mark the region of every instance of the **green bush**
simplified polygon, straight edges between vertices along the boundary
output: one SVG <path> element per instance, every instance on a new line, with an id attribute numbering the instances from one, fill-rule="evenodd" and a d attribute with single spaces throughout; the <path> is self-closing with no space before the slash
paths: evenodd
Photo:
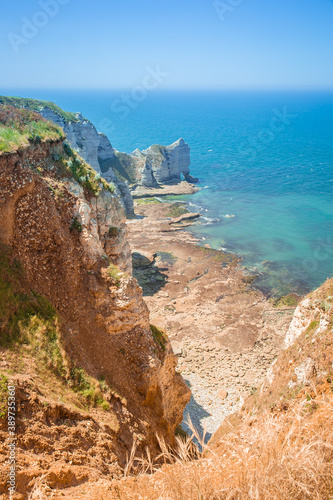
<path id="1" fill-rule="evenodd" d="M 78 233 L 81 233 L 83 229 L 82 224 L 78 221 L 78 217 L 74 217 L 72 220 L 70 228 L 71 231 L 74 231 Z"/>
<path id="2" fill-rule="evenodd" d="M 153 325 L 150 325 L 153 337 L 155 341 L 162 349 L 164 352 L 166 349 L 166 347 L 168 339 L 166 334 L 165 331 Z"/>
<path id="3" fill-rule="evenodd" d="M 63 175 L 68 174 L 82 185 L 82 187 L 86 189 L 90 195 L 94 196 L 98 196 L 102 188 L 102 184 L 105 188 L 109 189 L 109 185 L 106 183 L 101 184 L 98 178 L 96 173 L 89 164 L 88 164 L 75 152 L 72 149 L 69 145 L 65 143 L 64 146 L 64 151 L 69 159 L 62 161 L 61 168 Z"/>
<path id="4" fill-rule="evenodd" d="M 7 409 L 8 385 L 8 378 L 4 375 L 1 374 L 0 377 L 0 420 L 5 418 L 7 413 Z"/>
<path id="5" fill-rule="evenodd" d="M 108 267 L 106 272 L 107 274 L 111 279 L 116 287 L 120 287 L 121 283 L 121 277 L 124 275 L 116 265 L 112 264 L 111 263 Z"/>
<path id="6" fill-rule="evenodd" d="M 118 235 L 119 231 L 118 227 L 114 226 L 110 226 L 109 228 L 108 235 L 111 237 L 116 237 Z"/>
<path id="7" fill-rule="evenodd" d="M 106 400 L 104 399 L 103 392 L 106 392 L 110 389 L 105 381 L 103 385 L 100 383 L 98 384 L 93 378 L 86 374 L 86 372 L 81 368 L 77 367 L 73 367 L 70 371 L 70 377 L 72 385 L 74 391 L 79 393 L 86 399 L 89 406 L 99 406 L 106 411 L 110 409 L 110 406 Z"/>
<path id="8" fill-rule="evenodd" d="M 114 183 L 112 182 L 108 183 L 107 184 L 106 189 L 112 194 L 116 191 L 116 187 Z"/>
<path id="9" fill-rule="evenodd" d="M 11 258 L 9 249 L 0 244 L 0 345 L 7 348 L 16 345 L 29 344 L 37 359 L 50 368 L 58 375 L 64 376 L 65 372 L 64 361 L 60 341 L 58 324 L 59 320 L 55 309 L 46 298 L 32 291 L 28 293 L 21 288 L 20 283 L 24 275 L 22 268 L 18 262 Z"/>
<path id="10" fill-rule="evenodd" d="M 318 328 L 320 324 L 320 322 L 315 320 L 311 322 L 306 330 L 305 334 L 308 336 L 309 335 L 313 334 Z"/>
<path id="11" fill-rule="evenodd" d="M 74 157 L 74 153 L 71 147 L 68 143 L 64 143 L 63 146 L 64 151 L 66 155 L 70 157 Z"/>

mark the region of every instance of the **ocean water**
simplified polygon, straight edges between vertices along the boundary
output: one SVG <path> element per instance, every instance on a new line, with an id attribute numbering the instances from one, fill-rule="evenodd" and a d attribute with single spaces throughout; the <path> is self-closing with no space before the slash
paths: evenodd
<path id="1" fill-rule="evenodd" d="M 52 100 L 68 111 L 80 111 L 101 131 L 107 134 L 113 146 L 120 151 L 130 152 L 137 148 L 143 149 L 154 143 L 168 145 L 183 136 L 191 148 L 191 173 L 199 178 L 200 192 L 185 198 L 193 211 L 200 211 L 203 215 L 202 223 L 193 227 L 193 231 L 202 238 L 202 242 L 237 253 L 245 267 L 258 274 L 258 286 L 271 293 L 305 292 L 318 286 L 333 273 L 333 93 L 327 92 L 247 91 L 224 92 L 210 91 L 192 92 L 180 91 L 139 93 L 133 98 L 130 91 L 57 91 L 27 90 L 18 92 L 2 89 L 1 94 Z"/>

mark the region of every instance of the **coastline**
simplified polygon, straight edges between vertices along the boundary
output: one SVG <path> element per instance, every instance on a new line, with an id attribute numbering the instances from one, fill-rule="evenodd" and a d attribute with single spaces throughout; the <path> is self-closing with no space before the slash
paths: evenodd
<path id="1" fill-rule="evenodd" d="M 158 188 L 153 188 L 147 187 L 140 185 L 135 187 L 131 192 L 133 199 L 154 197 L 158 196 L 187 195 L 196 193 L 201 189 L 196 186 L 186 181 L 182 181 L 180 182 L 160 185 Z"/>
<path id="2" fill-rule="evenodd" d="M 245 275 L 239 264 L 239 258 L 232 254 L 212 249 L 208 245 L 200 246 L 200 240 L 189 231 L 191 220 L 179 217 L 181 203 L 167 202 L 159 203 L 156 199 L 135 200 L 135 211 L 138 218 L 127 222 L 128 237 L 133 253 L 134 274 L 143 290 L 144 298 L 150 310 L 150 322 L 164 328 L 178 357 L 178 370 L 192 389 L 192 398 L 184 413 L 184 420 L 189 416 L 196 427 L 202 432 L 206 425 L 208 440 L 225 417 L 238 410 L 246 396 L 255 391 L 263 380 L 270 365 L 280 351 L 295 308 L 286 306 L 276 307 L 263 294 L 253 286 L 253 277 Z M 189 429 L 183 421 L 183 429 Z"/>

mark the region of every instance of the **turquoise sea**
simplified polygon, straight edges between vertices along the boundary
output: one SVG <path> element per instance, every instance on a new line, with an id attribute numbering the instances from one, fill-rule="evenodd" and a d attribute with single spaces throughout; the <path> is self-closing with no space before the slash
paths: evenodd
<path id="1" fill-rule="evenodd" d="M 196 194 L 185 198 L 193 211 L 199 211 L 204 215 L 203 224 L 193 227 L 194 232 L 215 248 L 222 248 L 239 254 L 243 259 L 243 265 L 259 274 L 258 286 L 267 292 L 284 293 L 295 291 L 303 293 L 318 286 L 333 273 L 333 93 L 322 91 L 228 91 L 223 92 L 211 91 L 150 91 L 132 96 L 130 90 L 108 91 L 17 91 L 2 89 L 1 94 L 52 100 L 68 111 L 80 111 L 101 131 L 107 134 L 113 146 L 120 151 L 130 152 L 136 148 L 143 149 L 154 143 L 168 145 L 183 136 L 191 148 L 191 174 L 200 178 L 199 185 L 202 189 Z"/>

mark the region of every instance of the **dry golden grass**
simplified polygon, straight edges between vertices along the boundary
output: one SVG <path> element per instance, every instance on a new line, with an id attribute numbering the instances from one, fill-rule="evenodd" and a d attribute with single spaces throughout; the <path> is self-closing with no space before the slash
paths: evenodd
<path id="1" fill-rule="evenodd" d="M 91 481 L 83 493 L 75 488 L 65 494 L 66 498 L 80 498 L 84 500 L 282 500 L 333 500 L 333 417 L 332 312 L 333 280 L 329 280 L 317 291 L 310 305 L 309 314 L 310 325 L 315 322 L 319 326 L 323 315 L 330 320 L 326 330 L 307 329 L 290 348 L 281 353 L 274 367 L 274 379 L 272 384 L 265 385 L 246 401 L 242 411 L 228 418 L 206 446 L 204 436 L 199 436 L 189 421 L 193 434 L 192 439 L 184 440 L 178 437 L 175 449 L 168 448 L 161 437 L 157 436 L 161 453 L 154 460 L 148 448 L 144 456 L 139 456 L 135 444 L 128 457 L 122 480 L 110 480 L 106 478 L 99 481 Z M 297 367 L 310 358 L 316 367 L 308 374 L 309 380 L 304 383 L 294 381 Z M 41 498 L 39 489 L 31 500 Z M 194 445 L 194 436 L 200 444 L 199 448 Z"/>
<path id="2" fill-rule="evenodd" d="M 186 442 L 178 439 L 178 452 L 170 452 L 160 439 L 162 453 L 160 457 L 167 462 L 153 474 L 146 474 L 157 469 L 149 456 L 144 460 L 137 461 L 136 467 L 141 466 L 142 474 L 135 478 L 128 478 L 113 484 L 113 494 L 106 497 L 122 500 L 252 500 L 278 500 L 285 499 L 302 500 L 306 499 L 329 500 L 333 498 L 333 399 L 324 395 L 310 401 L 295 402 L 286 413 L 266 413 L 260 416 L 247 415 L 242 425 L 236 430 L 231 430 L 212 450 L 205 447 L 202 452 L 197 452 L 199 459 L 193 460 L 193 450 L 192 441 Z M 129 474 L 135 461 L 135 449 L 133 451 L 125 471 L 125 477 Z"/>

